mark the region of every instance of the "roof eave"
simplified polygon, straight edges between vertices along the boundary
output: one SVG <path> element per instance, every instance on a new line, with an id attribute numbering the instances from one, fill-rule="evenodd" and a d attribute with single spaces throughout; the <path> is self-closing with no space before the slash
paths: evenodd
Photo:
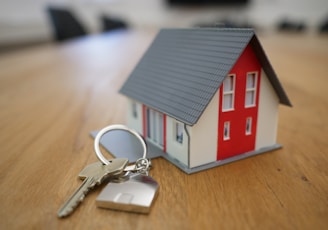
<path id="1" fill-rule="evenodd" d="M 283 88 L 277 76 L 268 59 L 256 35 L 254 34 L 250 42 L 251 45 L 258 58 L 265 73 L 267 74 L 268 78 L 276 93 L 279 98 L 279 102 L 284 105 L 292 107 L 292 106 L 291 102 Z"/>

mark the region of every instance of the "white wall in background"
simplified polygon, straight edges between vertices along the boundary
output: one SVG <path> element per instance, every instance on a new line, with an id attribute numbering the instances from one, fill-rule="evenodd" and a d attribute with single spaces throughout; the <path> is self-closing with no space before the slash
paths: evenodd
<path id="1" fill-rule="evenodd" d="M 328 16 L 328 0 L 291 0 L 287 1 L 283 0 L 250 0 L 250 4 L 246 7 L 207 7 L 203 8 L 191 7 L 179 7 L 171 8 L 166 5 L 165 0 L 0 0 L 0 45 L 32 41 L 47 40 L 51 39 L 51 31 L 46 13 L 44 9 L 49 4 L 71 7 L 79 18 L 85 25 L 90 33 L 95 33 L 100 31 L 100 23 L 98 18 L 101 13 L 105 13 L 109 15 L 125 18 L 131 26 L 138 28 L 179 27 L 189 27 L 201 22 L 214 22 L 221 19 L 232 19 L 238 22 L 247 22 L 259 26 L 271 27 L 275 25 L 280 18 L 288 18 L 292 20 L 302 20 L 310 26 L 317 26 L 322 19 Z"/>

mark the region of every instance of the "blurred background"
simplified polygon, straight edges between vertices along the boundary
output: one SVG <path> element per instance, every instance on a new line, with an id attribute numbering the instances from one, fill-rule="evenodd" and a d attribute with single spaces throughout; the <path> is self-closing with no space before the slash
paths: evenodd
<path id="1" fill-rule="evenodd" d="M 73 37 L 110 31 L 118 28 L 147 29 L 170 27 L 219 26 L 255 27 L 257 30 L 268 31 L 284 30 L 298 32 L 320 33 L 327 27 L 328 11 L 328 0 L 322 0 L 204 0 L 83 0 L 0 0 L 0 52 L 20 47 L 33 45 L 53 41 L 62 41 Z"/>

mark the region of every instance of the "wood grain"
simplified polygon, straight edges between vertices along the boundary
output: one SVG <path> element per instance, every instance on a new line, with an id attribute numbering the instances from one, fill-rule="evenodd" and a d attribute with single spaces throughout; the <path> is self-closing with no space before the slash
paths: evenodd
<path id="1" fill-rule="evenodd" d="M 81 182 L 76 176 L 84 166 L 97 160 L 93 150 L 93 142 L 88 133 L 105 125 L 125 122 L 126 99 L 117 92 L 154 37 L 155 31 L 129 31 L 94 36 L 61 44 L 49 44 L 0 56 L 0 177 L 0 197 L 1 201 L 0 218 L 0 229 L 225 229 L 326 229 L 328 224 L 328 87 L 328 39 L 324 36 L 264 34 L 260 35 L 260 40 L 294 106 L 290 108 L 280 106 L 278 140 L 284 147 L 279 150 L 191 175 L 187 175 L 163 159 L 154 159 L 151 174 L 160 184 L 160 193 L 149 215 L 120 212 L 97 208 L 94 202 L 101 189 L 91 192 L 73 215 L 65 219 L 57 219 L 56 211 Z"/>

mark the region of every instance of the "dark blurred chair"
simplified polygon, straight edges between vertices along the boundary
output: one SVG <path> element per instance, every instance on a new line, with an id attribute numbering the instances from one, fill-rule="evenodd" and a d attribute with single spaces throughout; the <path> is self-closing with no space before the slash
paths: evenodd
<path id="1" fill-rule="evenodd" d="M 128 27 L 127 23 L 122 20 L 117 18 L 113 18 L 105 15 L 101 15 L 100 18 L 102 25 L 102 31 L 105 32 L 106 32 L 118 29 L 127 29 Z"/>
<path id="2" fill-rule="evenodd" d="M 286 32 L 304 32 L 306 30 L 306 26 L 304 22 L 291 21 L 287 19 L 284 19 L 279 22 L 277 27 L 279 31 Z"/>
<path id="3" fill-rule="evenodd" d="M 70 10 L 61 8 L 48 7 L 47 10 L 48 13 L 51 21 L 55 39 L 57 41 L 62 41 L 86 35 L 87 33 L 84 27 L 83 26 L 77 19 Z"/>
<path id="4" fill-rule="evenodd" d="M 328 17 L 326 18 L 320 23 L 319 28 L 319 32 L 322 33 L 328 33 Z"/>

